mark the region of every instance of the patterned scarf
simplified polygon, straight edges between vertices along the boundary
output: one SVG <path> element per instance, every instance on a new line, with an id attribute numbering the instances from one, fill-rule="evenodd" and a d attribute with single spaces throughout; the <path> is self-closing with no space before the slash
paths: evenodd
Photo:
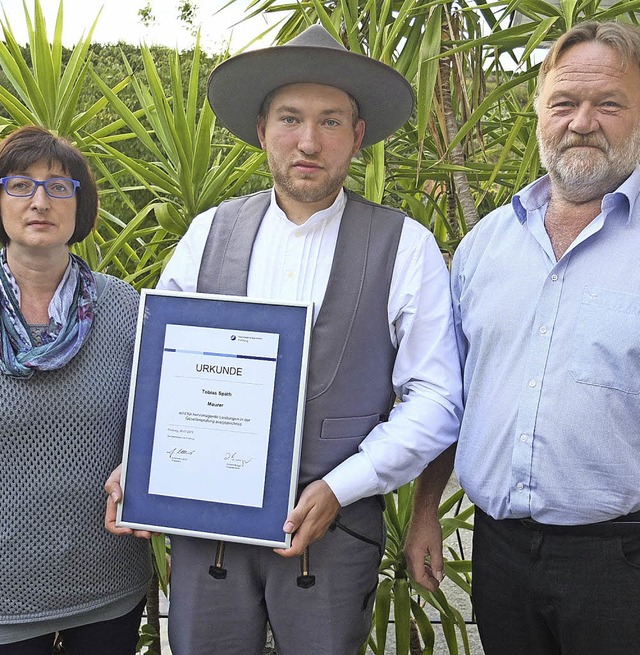
<path id="1" fill-rule="evenodd" d="M 49 310 L 52 315 L 41 346 L 34 345 L 29 328 L 20 310 L 19 289 L 7 265 L 6 248 L 0 251 L 0 372 L 15 377 L 30 378 L 35 370 L 53 370 L 63 367 L 76 355 L 89 335 L 94 318 L 94 307 L 97 295 L 95 278 L 85 262 L 74 254 L 70 254 L 70 264 L 52 299 Z"/>

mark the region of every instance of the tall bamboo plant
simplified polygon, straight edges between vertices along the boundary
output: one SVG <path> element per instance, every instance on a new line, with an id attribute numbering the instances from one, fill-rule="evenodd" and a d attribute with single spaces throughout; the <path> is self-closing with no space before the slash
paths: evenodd
<path id="1" fill-rule="evenodd" d="M 32 19 L 27 4 L 23 1 L 28 38 L 27 47 L 30 56 L 28 61 L 5 15 L 0 22 L 3 37 L 0 43 L 0 65 L 12 88 L 0 87 L 0 102 L 11 118 L 1 125 L 3 131 L 23 125 L 40 125 L 64 136 L 75 138 L 108 102 L 103 97 L 90 107 L 79 106 L 79 97 L 87 80 L 90 58 L 89 50 L 97 19 L 90 26 L 86 37 L 80 39 L 72 50 L 67 62 L 63 61 L 62 33 L 63 27 L 63 3 L 60 3 L 52 37 L 49 36 L 40 0 L 35 0 Z"/>
<path id="2" fill-rule="evenodd" d="M 134 137 L 144 146 L 146 157 L 135 158 L 118 149 L 118 141 L 109 142 L 99 131 L 91 139 L 104 156 L 120 164 L 121 172 L 111 176 L 103 166 L 110 183 L 111 193 L 117 193 L 128 203 L 128 192 L 145 188 L 151 199 L 143 208 L 135 209 L 133 217 L 126 225 L 110 214 L 101 236 L 101 267 L 111 270 L 139 288 L 153 286 L 178 239 L 182 236 L 193 218 L 201 212 L 238 193 L 259 171 L 264 159 L 262 153 L 234 140 L 213 143 L 216 125 L 214 116 L 206 99 L 198 97 L 201 52 L 198 36 L 191 61 L 189 78 L 185 86 L 181 71 L 179 53 L 175 50 L 171 58 L 170 88 L 165 89 L 150 50 L 144 45 L 141 49 L 144 67 L 143 74 L 135 74 L 125 59 L 139 106 L 132 109 L 94 74 L 94 81 L 120 117 L 127 131 L 124 137 Z M 128 184 L 122 182 L 125 173 Z"/>

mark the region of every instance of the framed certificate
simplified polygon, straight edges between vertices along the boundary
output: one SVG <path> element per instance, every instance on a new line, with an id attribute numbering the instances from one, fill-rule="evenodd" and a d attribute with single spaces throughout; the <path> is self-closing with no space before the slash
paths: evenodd
<path id="1" fill-rule="evenodd" d="M 281 530 L 287 515 L 295 503 L 301 445 L 312 312 L 312 303 L 284 303 L 233 296 L 142 290 L 126 429 L 122 475 L 124 498 L 118 509 L 118 525 L 153 531 L 287 548 L 291 538 Z"/>

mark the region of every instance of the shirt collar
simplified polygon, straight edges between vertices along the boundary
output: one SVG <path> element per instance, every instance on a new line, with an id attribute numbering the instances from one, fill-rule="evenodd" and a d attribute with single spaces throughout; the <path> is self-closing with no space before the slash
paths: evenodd
<path id="1" fill-rule="evenodd" d="M 512 206 L 519 223 L 524 224 L 527 219 L 527 213 L 540 208 L 549 203 L 550 193 L 550 179 L 548 175 L 544 175 L 515 194 L 512 200 Z M 629 222 L 634 213 L 634 207 L 639 202 L 640 190 L 640 168 L 636 167 L 629 177 L 614 191 L 605 195 L 601 205 L 603 212 L 608 214 L 610 210 L 617 207 L 621 210 L 626 207 L 626 218 Z"/>
<path id="2" fill-rule="evenodd" d="M 527 221 L 527 213 L 539 209 L 548 203 L 550 195 L 550 179 L 548 175 L 547 174 L 525 187 L 513 196 L 512 201 L 512 206 L 517 218 L 522 225 Z"/>
<path id="3" fill-rule="evenodd" d="M 617 190 L 609 194 L 605 195 L 602 205 L 603 211 L 615 207 L 625 208 L 627 213 L 626 218 L 629 223 L 636 212 L 636 206 L 639 202 L 640 190 L 640 168 L 637 167 L 627 179 L 619 186 Z"/>
<path id="4" fill-rule="evenodd" d="M 340 191 L 331 206 L 313 214 L 301 225 L 297 225 L 290 221 L 282 209 L 278 205 L 275 193 L 275 189 L 271 189 L 271 202 L 269 210 L 279 221 L 283 221 L 289 228 L 301 231 L 310 231 L 320 226 L 325 225 L 335 219 L 342 216 L 347 200 L 347 196 L 344 189 Z"/>

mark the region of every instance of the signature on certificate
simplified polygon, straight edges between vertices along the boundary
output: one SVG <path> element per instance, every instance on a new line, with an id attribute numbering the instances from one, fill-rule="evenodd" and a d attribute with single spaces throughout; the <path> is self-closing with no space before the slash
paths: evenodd
<path id="1" fill-rule="evenodd" d="M 233 452 L 229 451 L 224 454 L 224 459 L 227 468 L 236 469 L 242 468 L 247 464 L 252 461 L 253 458 L 246 458 L 245 456 L 241 456 L 238 452 Z"/>
<path id="2" fill-rule="evenodd" d="M 188 460 L 196 451 L 194 450 L 188 450 L 181 448 L 174 448 L 166 452 L 170 460 L 176 462 L 180 462 Z"/>

